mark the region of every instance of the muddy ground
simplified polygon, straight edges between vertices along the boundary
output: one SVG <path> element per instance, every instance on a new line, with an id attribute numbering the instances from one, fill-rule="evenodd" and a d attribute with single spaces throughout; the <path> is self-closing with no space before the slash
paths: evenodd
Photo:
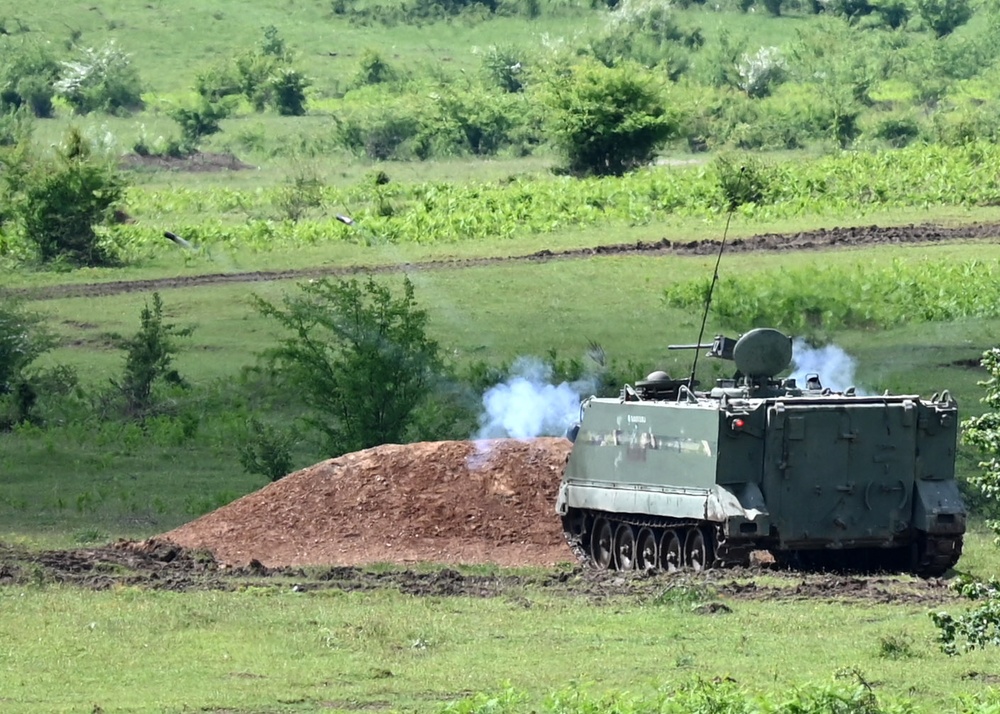
<path id="1" fill-rule="evenodd" d="M 327 277 L 340 277 L 362 273 L 395 273 L 405 271 L 458 269 L 509 263 L 532 263 L 591 258 L 596 256 L 649 255 L 713 255 L 719 250 L 720 240 L 695 241 L 673 238 L 663 238 L 657 241 L 613 244 L 563 250 L 541 250 L 530 254 L 466 259 L 441 259 L 402 264 L 359 266 L 323 266 L 306 269 L 218 273 L 179 277 L 49 286 L 9 291 L 14 295 L 28 299 L 41 300 L 75 297 L 97 297 L 116 294 L 237 283 L 247 283 Z M 1000 223 L 971 223 L 958 226 L 945 226 L 934 224 L 916 224 L 882 227 L 876 225 L 834 228 L 782 234 L 770 233 L 727 241 L 726 252 L 818 250 L 881 245 L 927 244 L 946 241 L 991 239 L 1000 236 Z"/>
<path id="2" fill-rule="evenodd" d="M 255 560 L 245 567 L 228 567 L 218 563 L 208 551 L 188 550 L 163 540 L 153 539 L 141 542 L 121 541 L 93 549 L 30 551 L 0 543 L 0 586 L 28 586 L 57 583 L 99 591 L 126 586 L 183 592 L 205 590 L 234 591 L 252 587 L 268 587 L 297 592 L 334 589 L 348 592 L 392 589 L 413 596 L 504 597 L 530 605 L 525 596 L 533 592 L 597 601 L 621 598 L 650 602 L 703 604 L 719 601 L 781 601 L 802 599 L 867 603 L 934 605 L 958 600 L 945 580 L 886 575 L 866 576 L 830 573 L 807 573 L 764 566 L 680 574 L 646 573 L 624 574 L 578 567 L 567 564 L 526 574 L 499 571 L 481 575 L 443 566 L 419 568 L 368 568 L 352 566 L 267 568 Z M 703 612 L 725 612 L 725 605 L 704 606 Z"/>

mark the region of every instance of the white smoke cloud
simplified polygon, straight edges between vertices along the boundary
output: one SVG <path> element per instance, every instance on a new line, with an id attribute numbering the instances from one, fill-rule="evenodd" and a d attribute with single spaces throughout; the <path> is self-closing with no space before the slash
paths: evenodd
<path id="1" fill-rule="evenodd" d="M 855 377 L 856 361 L 841 348 L 833 344 L 815 348 L 808 345 L 804 340 L 798 338 L 793 341 L 793 354 L 792 359 L 793 371 L 790 377 L 795 378 L 799 387 L 805 387 L 807 374 L 817 373 L 824 387 L 828 387 L 835 391 L 842 391 L 848 387 L 855 386 Z M 858 395 L 864 392 L 858 389 Z"/>
<path id="2" fill-rule="evenodd" d="M 512 366 L 510 377 L 504 382 L 491 387 L 483 396 L 483 411 L 480 417 L 480 428 L 475 437 L 476 440 L 499 438 L 527 439 L 542 436 L 563 436 L 570 425 L 579 419 L 581 401 L 584 395 L 592 393 L 597 385 L 593 379 L 570 383 L 552 384 L 552 366 L 532 357 L 519 357 Z"/>

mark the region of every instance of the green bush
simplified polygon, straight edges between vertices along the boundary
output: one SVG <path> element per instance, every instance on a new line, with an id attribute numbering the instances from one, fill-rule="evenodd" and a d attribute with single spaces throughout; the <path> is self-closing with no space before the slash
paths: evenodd
<path id="1" fill-rule="evenodd" d="M 310 85 L 310 81 L 299 71 L 290 67 L 280 67 L 270 76 L 268 86 L 271 103 L 281 116 L 300 116 L 306 113 L 306 90 Z"/>
<path id="2" fill-rule="evenodd" d="M 428 314 L 416 302 L 413 284 L 406 278 L 399 296 L 370 277 L 365 282 L 320 280 L 301 284 L 299 294 L 284 296 L 281 306 L 256 298 L 260 313 L 275 320 L 288 334 L 277 347 L 266 353 L 278 372 L 312 413 L 308 423 L 325 435 L 331 456 L 389 443 L 402 443 L 415 411 L 428 397 L 441 366 L 438 344 L 427 336 Z"/>
<path id="3" fill-rule="evenodd" d="M 0 296 L 0 431 L 6 431 L 17 425 L 33 420 L 38 393 L 37 375 L 32 374 L 31 368 L 36 359 L 56 346 L 54 338 L 44 329 L 42 317 L 26 311 L 14 300 Z"/>
<path id="4" fill-rule="evenodd" d="M 0 174 L 11 202 L 11 216 L 24 240 L 35 248 L 38 258 L 45 263 L 63 261 L 76 266 L 97 266 L 117 263 L 114 249 L 97 234 L 96 227 L 110 223 L 115 208 L 123 198 L 126 185 L 124 175 L 107 160 L 94 154 L 91 146 L 74 127 L 54 158 L 49 160 L 37 159 L 24 150 L 17 163 Z"/>
<path id="5" fill-rule="evenodd" d="M 985 394 L 981 400 L 988 410 L 984 413 L 968 419 L 962 423 L 962 441 L 976 448 L 985 460 L 979 463 L 980 472 L 969 479 L 971 485 L 976 489 L 995 507 L 1000 504 L 1000 433 L 1000 348 L 994 348 L 982 354 L 981 364 L 987 371 L 991 378 L 979 384 L 985 388 Z M 986 525 L 1000 538 L 1000 520 L 989 520 Z M 998 613 L 1000 616 L 1000 590 L 996 594 Z M 1000 629 L 996 633 L 1000 637 Z"/>
<path id="6" fill-rule="evenodd" d="M 488 82 L 497 87 L 509 93 L 516 93 L 523 90 L 526 72 L 526 62 L 522 50 L 510 45 L 495 45 L 488 48 L 482 57 L 482 71 Z"/>
<path id="7" fill-rule="evenodd" d="M 608 68 L 631 61 L 649 68 L 658 66 L 665 67 L 670 79 L 676 81 L 690 66 L 689 53 L 703 46 L 704 40 L 700 28 L 687 29 L 680 25 L 670 5 L 649 0 L 625 0 L 611 12 L 605 25 L 589 43 L 590 53 Z"/>
<path id="8" fill-rule="evenodd" d="M 195 90 L 208 104 L 214 104 L 227 97 L 242 96 L 256 111 L 261 112 L 270 107 L 285 116 L 299 116 L 305 114 L 306 94 L 310 81 L 298 70 L 291 66 L 293 57 L 275 28 L 271 26 L 264 29 L 264 37 L 259 45 L 248 48 L 198 74 L 195 81 Z"/>
<path id="9" fill-rule="evenodd" d="M 411 107 L 405 105 L 390 105 L 380 110 L 373 109 L 340 117 L 335 116 L 336 127 L 334 133 L 336 143 L 350 151 L 378 161 L 408 159 L 415 155 L 425 159 L 430 150 L 425 146 L 417 146 L 417 140 L 422 134 L 423 125 L 421 117 Z"/>
<path id="10" fill-rule="evenodd" d="M 620 175 L 651 161 L 658 146 L 677 133 L 679 122 L 664 106 L 664 89 L 655 76 L 631 62 L 615 68 L 608 68 L 594 62 L 585 62 L 572 67 L 566 74 L 549 75 L 545 101 L 549 108 L 548 120 L 552 135 L 568 160 L 568 169 L 575 174 Z"/>
<path id="11" fill-rule="evenodd" d="M 943 37 L 951 33 L 958 27 L 965 24 L 972 17 L 973 9 L 969 0 L 915 0 L 916 9 L 924 24 L 939 38 Z"/>
<path id="12" fill-rule="evenodd" d="M 917 121 L 912 117 L 903 115 L 885 117 L 879 120 L 874 129 L 874 135 L 896 149 L 909 145 L 920 135 L 920 127 Z"/>
<path id="13" fill-rule="evenodd" d="M 909 20 L 911 13 L 910 7 L 907 0 L 884 0 L 876 5 L 876 10 L 885 25 L 892 29 L 899 29 L 905 26 Z"/>
<path id="14" fill-rule="evenodd" d="M 32 129 L 32 124 L 29 113 L 23 108 L 15 111 L 0 112 L 0 147 L 9 147 L 14 146 L 23 141 L 27 141 L 30 137 Z M 0 216 L 3 216 L 3 208 L 0 206 Z M 0 219 L 0 227 L 4 221 Z"/>
<path id="15" fill-rule="evenodd" d="M 976 603 L 973 608 L 956 616 L 944 611 L 932 612 L 930 616 L 938 630 L 938 641 L 942 651 L 950 655 L 956 655 L 966 651 L 1000 646 L 1000 583 L 994 577 L 984 583 L 967 576 L 961 576 L 952 582 L 951 588 L 967 599 Z M 992 441 L 996 442 L 998 427 L 995 418 L 988 426 Z M 994 383 L 998 373 L 996 355 L 989 360 Z M 969 711 L 982 712 L 991 711 L 992 707 L 970 707 Z M 992 477 L 994 492 L 996 489 L 996 468 L 994 465 Z M 988 453 L 997 454 L 994 446 Z M 995 407 L 995 391 L 991 388 Z M 990 413 L 990 417 L 996 417 L 996 413 Z"/>
<path id="16" fill-rule="evenodd" d="M 80 50 L 76 60 L 64 63 L 60 79 L 54 83 L 55 92 L 69 103 L 77 113 L 82 114 L 98 111 L 119 114 L 139 110 L 143 105 L 141 95 L 142 87 L 138 71 L 131 62 L 131 57 L 112 41 L 99 49 L 87 48 Z"/>
<path id="17" fill-rule="evenodd" d="M 784 81 L 786 74 L 786 62 L 780 49 L 776 47 L 763 47 L 753 54 L 744 54 L 737 65 L 737 72 L 739 76 L 738 85 L 750 98 L 760 98 L 768 96 L 777 85 Z"/>
<path id="18" fill-rule="evenodd" d="M 199 104 L 193 107 L 177 107 L 168 112 L 169 116 L 177 122 L 181 130 L 181 153 L 190 153 L 196 150 L 203 138 L 221 131 L 220 121 L 229 116 L 231 110 L 228 105 L 221 101 L 211 102 L 202 98 Z"/>
<path id="19" fill-rule="evenodd" d="M 282 478 L 292 470 L 293 462 L 291 451 L 295 441 L 295 435 L 251 416 L 247 423 L 246 432 L 241 437 L 238 445 L 240 462 L 246 472 L 252 475 L 261 475 L 273 482 Z"/>
<path id="20" fill-rule="evenodd" d="M 869 0 L 820 0 L 823 4 L 825 11 L 831 14 L 842 17 L 852 23 L 857 22 L 861 17 L 869 15 L 876 10 Z"/>
<path id="21" fill-rule="evenodd" d="M 397 82 L 401 76 L 401 72 L 394 67 L 376 50 L 369 48 L 362 53 L 354 76 L 348 86 L 353 88 Z"/>
<path id="22" fill-rule="evenodd" d="M 712 162 L 719 188 L 724 198 L 726 210 L 733 210 L 744 204 L 761 204 L 767 200 L 771 185 L 775 178 L 773 169 L 755 157 L 748 155 L 737 156 L 721 155 Z"/>
<path id="23" fill-rule="evenodd" d="M 2 37 L 0 41 L 0 90 L 0 114 L 25 107 L 38 118 L 51 117 L 53 109 L 52 100 L 55 91 L 53 86 L 60 73 L 60 66 L 50 51 L 45 45 L 22 39 Z"/>
<path id="24" fill-rule="evenodd" d="M 521 96 L 500 95 L 479 89 L 471 88 L 465 91 L 445 91 L 436 96 L 433 102 L 434 115 L 429 117 L 423 131 L 422 141 L 426 147 L 430 147 L 435 155 L 459 154 L 468 153 L 480 156 L 494 155 L 514 142 L 514 132 L 518 125 L 518 118 L 525 116 L 527 103 Z"/>

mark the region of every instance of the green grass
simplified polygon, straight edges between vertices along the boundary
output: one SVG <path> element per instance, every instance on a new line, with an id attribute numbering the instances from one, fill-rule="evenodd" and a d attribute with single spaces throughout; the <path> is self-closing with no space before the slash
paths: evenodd
<path id="1" fill-rule="evenodd" d="M 242 472 L 234 445 L 247 417 L 269 407 L 220 382 L 236 374 L 276 339 L 280 333 L 251 308 L 251 293 L 276 301 L 295 284 L 284 282 L 163 290 L 166 318 L 180 326 L 195 326 L 193 336 L 182 340 L 175 367 L 195 386 L 195 393 L 181 396 L 179 415 L 152 423 L 147 430 L 87 421 L 0 436 L 0 469 L 5 475 L 0 491 L 0 513 L 9 527 L 45 539 L 74 534 L 92 526 L 110 535 L 146 536 L 164 531 L 264 484 Z M 458 365 L 483 360 L 495 364 L 525 354 L 544 355 L 553 348 L 564 358 L 583 357 L 591 340 L 602 344 L 611 360 L 637 362 L 633 382 L 655 366 L 680 375 L 689 369 L 689 355 L 666 351 L 667 344 L 692 342 L 697 336 L 701 311 L 665 307 L 662 296 L 665 286 L 711 272 L 714 257 L 630 256 L 411 272 L 419 302 L 430 311 L 432 334 Z M 926 395 L 948 388 L 959 400 L 963 416 L 980 412 L 982 370 L 962 365 L 996 342 L 1000 320 L 971 320 L 904 325 L 885 330 L 836 331 L 831 337 L 857 359 L 857 384 L 875 393 L 885 390 Z M 101 390 L 123 367 L 124 353 L 109 346 L 109 334 L 130 335 L 138 328 L 138 312 L 148 296 L 140 293 L 106 297 L 51 300 L 33 304 L 53 317 L 49 322 L 65 341 L 45 362 L 75 365 L 88 390 Z M 903 256 L 945 262 L 998 257 L 1000 247 L 978 243 L 929 246 L 889 247 L 820 253 L 731 255 L 724 258 L 723 273 L 749 279 L 784 266 L 851 265 L 863 257 L 875 263 Z M 319 460 L 323 454 L 307 441 L 295 456 L 299 467 Z M 978 456 L 962 448 L 958 467 L 964 476 L 975 470 Z M 702 359 L 702 379 L 723 375 L 726 365 Z M 183 437 L 185 418 L 198 424 L 192 436 Z M 712 319 L 709 334 L 720 328 Z"/>
<path id="2" fill-rule="evenodd" d="M 169 712 L 197 710 L 259 712 L 376 708 L 421 712 L 434 711 L 447 701 L 513 686 L 538 703 L 546 695 L 577 685 L 588 692 L 625 691 L 640 697 L 699 678 L 730 677 L 751 691 L 782 696 L 792 687 L 829 682 L 840 669 L 855 669 L 874 682 L 880 697 L 913 699 L 923 712 L 949 710 L 958 694 L 979 692 L 983 687 L 969 672 L 995 672 L 993 653 L 978 652 L 950 659 L 935 649 L 927 605 L 862 605 L 827 601 L 729 602 L 731 614 L 692 615 L 690 603 L 656 605 L 653 600 L 615 598 L 602 604 L 528 589 L 517 598 L 417 598 L 386 591 L 292 593 L 290 587 L 265 587 L 234 593 L 204 592 L 81 591 L 52 587 L 8 587 L 0 589 L 3 677 L 0 695 L 5 712 L 74 711 L 99 706 L 103 712 Z M 881 641 L 908 636 L 912 657 L 888 658 Z"/>

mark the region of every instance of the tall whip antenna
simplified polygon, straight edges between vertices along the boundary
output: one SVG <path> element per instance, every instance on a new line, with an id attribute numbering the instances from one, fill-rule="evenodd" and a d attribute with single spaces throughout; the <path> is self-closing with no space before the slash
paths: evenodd
<path id="1" fill-rule="evenodd" d="M 714 289 L 719 277 L 719 269 L 732 217 L 737 204 L 734 200 L 730 199 L 730 206 L 718 253 L 712 280 L 706 296 L 706 300 L 698 338 L 696 344 L 701 346 Z M 695 376 L 700 349 L 695 349 L 693 363 L 689 383 L 689 387 L 693 390 L 695 386 Z M 746 166 L 741 166 L 735 194 L 738 196 L 745 174 Z"/>

